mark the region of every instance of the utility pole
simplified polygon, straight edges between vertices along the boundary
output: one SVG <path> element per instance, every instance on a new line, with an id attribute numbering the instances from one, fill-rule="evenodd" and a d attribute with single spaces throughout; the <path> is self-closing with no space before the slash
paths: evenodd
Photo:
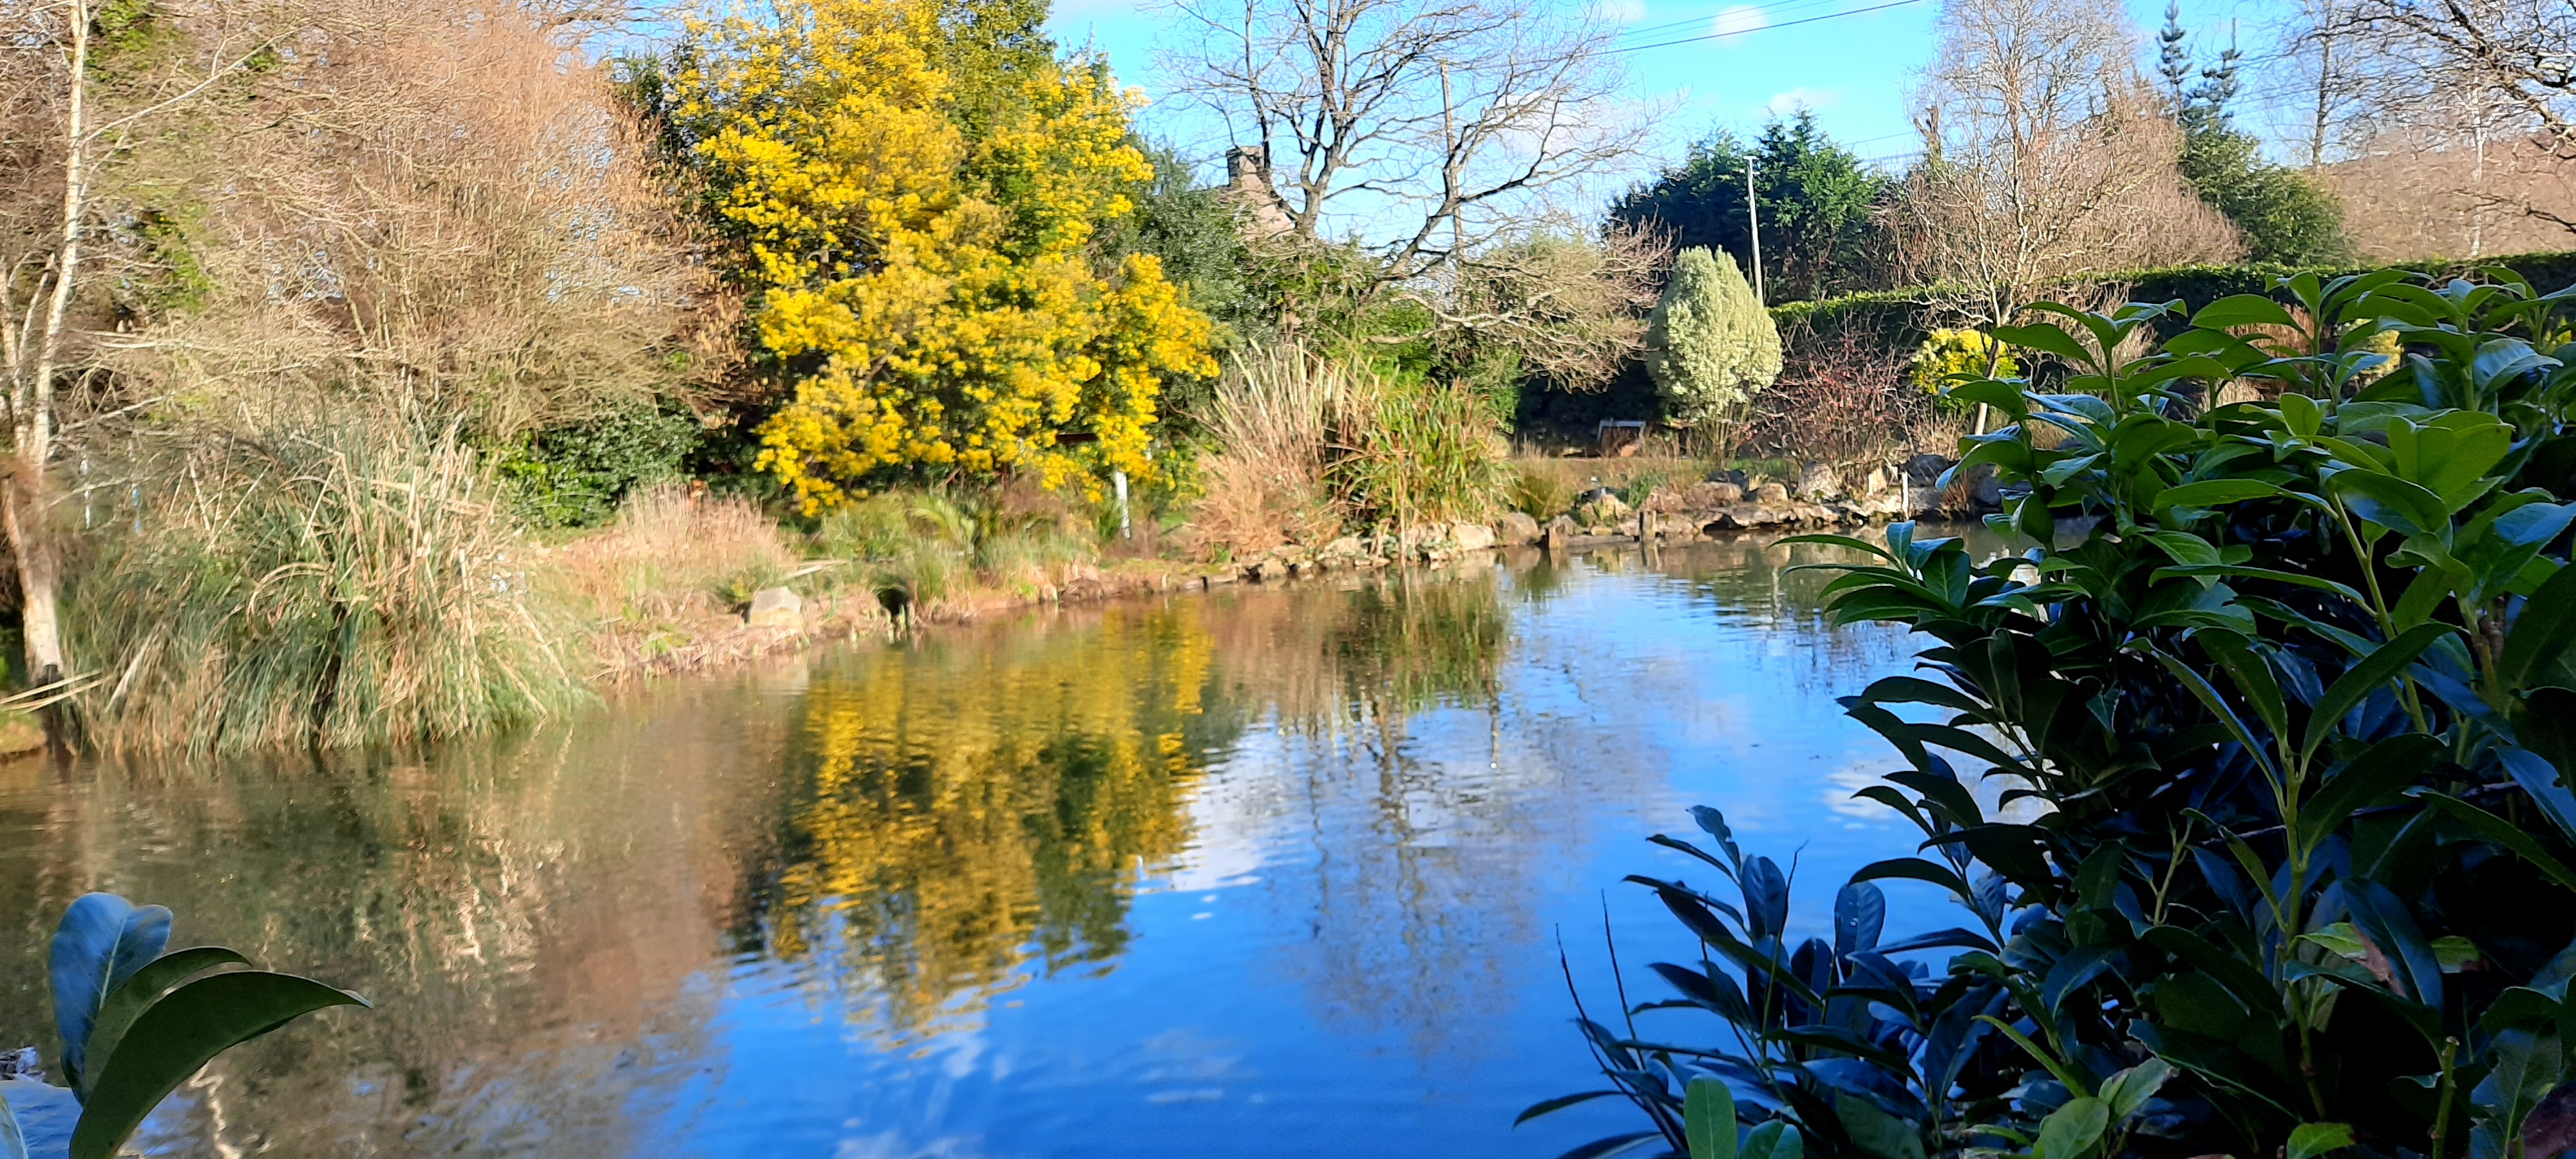
<path id="1" fill-rule="evenodd" d="M 1767 306 L 1767 297 L 1764 291 L 1758 212 L 1758 198 L 1755 191 L 1755 161 L 1749 153 L 1745 161 L 1749 220 L 1751 227 L 1751 239 L 1753 262 L 1753 284 L 1758 304 Z"/>

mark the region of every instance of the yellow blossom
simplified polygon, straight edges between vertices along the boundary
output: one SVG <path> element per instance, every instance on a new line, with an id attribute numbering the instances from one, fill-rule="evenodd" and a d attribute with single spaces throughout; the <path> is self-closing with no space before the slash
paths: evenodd
<path id="1" fill-rule="evenodd" d="M 976 474 L 1033 473 L 1047 485 L 1092 488 L 1109 469 L 1143 477 L 1162 382 L 1173 375 L 1212 375 L 1211 326 L 1143 255 L 1102 272 L 1090 247 L 1099 225 L 1133 211 L 1124 191 L 1152 174 L 1128 138 L 1129 99 L 1096 70 L 1051 66 L 1021 75 L 1005 112 L 970 135 L 958 126 L 939 6 L 926 0 L 788 0 L 775 23 L 732 21 L 696 29 L 701 50 L 676 77 L 680 118 L 716 188 L 716 209 L 748 252 L 759 341 L 796 374 L 792 397 L 761 426 L 761 466 L 792 487 L 809 511 L 844 500 L 872 472 L 913 465 Z"/>

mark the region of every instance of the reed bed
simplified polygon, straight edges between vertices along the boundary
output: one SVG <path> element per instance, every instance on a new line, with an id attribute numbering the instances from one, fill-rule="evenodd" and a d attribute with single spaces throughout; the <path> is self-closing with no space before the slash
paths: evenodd
<path id="1" fill-rule="evenodd" d="M 1219 385 L 1206 424 L 1217 442 L 1202 464 L 1204 488 L 1196 520 L 1209 539 L 1251 553 L 1285 542 L 1314 545 L 1352 525 L 1391 527 L 1485 519 L 1506 502 L 1509 477 L 1502 464 L 1497 418 L 1490 400 L 1463 385 L 1389 378 L 1346 359 L 1323 356 L 1292 344 L 1253 348 L 1236 359 Z"/>
<path id="2" fill-rule="evenodd" d="M 1351 376 L 1338 365 L 1315 357 L 1295 345 L 1254 346 L 1232 361 L 1218 385 L 1204 423 L 1215 443 L 1201 465 L 1203 492 L 1194 519 L 1210 539 L 1252 554 L 1286 543 L 1318 544 L 1339 532 L 1343 516 L 1324 475 L 1338 401 L 1353 391 Z"/>
<path id="3" fill-rule="evenodd" d="M 1424 524 L 1484 520 L 1502 506 L 1508 481 L 1501 455 L 1498 418 L 1490 398 L 1462 384 L 1397 380 L 1359 371 L 1335 408 L 1335 433 L 1327 473 L 1343 503 L 1359 522 L 1401 528 Z"/>
<path id="4" fill-rule="evenodd" d="M 129 464 L 134 507 L 73 539 L 81 565 L 67 570 L 64 643 L 75 668 L 98 679 L 69 703 L 71 725 L 91 744 L 106 749 L 232 750 L 298 744 L 339 747 L 448 737 L 548 715 L 583 700 L 575 633 L 529 590 L 526 549 L 484 466 L 451 434 L 283 423 L 271 428 L 165 435 L 157 455 Z"/>

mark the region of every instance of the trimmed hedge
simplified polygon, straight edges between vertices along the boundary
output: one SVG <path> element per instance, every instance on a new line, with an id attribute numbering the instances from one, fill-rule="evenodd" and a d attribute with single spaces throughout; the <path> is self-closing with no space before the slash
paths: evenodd
<path id="1" fill-rule="evenodd" d="M 1927 336 L 1926 315 L 1942 295 L 1938 286 L 1857 293 L 1828 299 L 1789 303 L 1771 309 L 1785 336 L 1794 329 L 1816 334 L 1858 328 L 1880 332 L 1889 343 L 1912 348 Z M 2274 263 L 2249 263 L 2238 265 L 2175 267 L 2108 276 L 2095 280 L 2088 289 L 2128 285 L 2128 300 L 2158 302 L 2180 299 L 2192 311 L 2220 298 L 2239 293 L 2268 293 L 2277 279 L 2304 272 L 2303 268 Z M 2389 269 L 2440 275 L 2464 275 L 2482 268 L 2512 268 L 2544 293 L 2576 282 L 2576 251 L 2555 251 L 2490 257 L 2315 269 L 2327 277 Z"/>

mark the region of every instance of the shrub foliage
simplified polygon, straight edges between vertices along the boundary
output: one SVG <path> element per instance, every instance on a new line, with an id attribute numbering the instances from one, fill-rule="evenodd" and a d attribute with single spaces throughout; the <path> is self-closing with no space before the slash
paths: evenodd
<path id="1" fill-rule="evenodd" d="M 2561 345 L 2570 290 L 2542 296 L 2507 271 L 2492 284 L 2305 275 L 2177 317 L 2174 303 L 2088 313 L 2047 305 L 2043 321 L 1996 329 L 2028 365 L 2056 364 L 2059 394 L 1996 377 L 1952 388 L 2018 421 L 1967 443 L 1960 472 L 1991 463 L 2015 496 L 1992 522 L 2042 547 L 1981 562 L 1956 539 L 1806 537 L 1869 553 L 1827 588 L 1837 620 L 1903 623 L 1927 637 L 1922 676 L 1887 677 L 1843 703 L 1901 753 L 1905 767 L 1861 792 L 1921 828 L 1920 854 L 1873 863 L 1840 888 L 1831 938 L 1792 939 L 1787 878 L 1770 858 L 1742 854 L 1715 810 L 1697 811 L 1705 842 L 1657 838 L 1726 879 L 1723 889 L 1639 876 L 1706 948 L 1701 962 L 1656 964 L 1680 1007 L 1715 1016 L 1713 1035 L 1674 1021 L 1629 1034 L 1583 1023 L 1608 1076 L 1651 1120 L 1637 1140 L 1688 1150 L 1684 1091 L 1693 1077 L 1721 1079 L 1748 1123 L 1781 1122 L 1806 1153 L 1849 1159 L 2326 1154 L 2535 1159 L 2568 1149 L 2570 981 L 2576 974 L 2576 662 L 2576 570 L 2567 567 L 2576 346 Z M 1949 929 L 1883 931 L 1889 880 L 1928 884 L 1951 895 L 1960 917 Z M 2276 401 L 2198 408 L 2236 378 L 2279 388 Z M 2142 357 L 2121 353 L 2137 331 L 2188 322 Z M 2403 366 L 2388 370 L 2387 334 L 2403 342 Z"/>
<path id="2" fill-rule="evenodd" d="M 1683 250 L 1649 321 L 1646 364 L 1664 403 L 1667 418 L 1681 425 L 1696 425 L 1738 409 L 1777 378 L 1781 369 L 1781 343 L 1776 325 L 1757 300 L 1731 256 L 1701 248 Z"/>
<path id="3" fill-rule="evenodd" d="M 1151 253 L 1134 252 L 1104 270 L 1093 252 L 1099 226 L 1133 212 L 1129 189 L 1153 174 L 1128 131 L 1128 103 L 1103 69 L 1059 65 L 1040 47 L 978 52 L 932 0 L 797 0 L 774 22 L 737 19 L 699 28 L 675 75 L 674 123 L 708 181 L 714 217 L 740 249 L 741 275 L 754 291 L 758 341 L 794 381 L 794 396 L 763 424 L 761 465 L 791 487 L 809 512 L 842 501 L 874 471 L 902 467 L 985 476 L 1025 470 L 1053 486 L 1122 471 L 1143 476 L 1160 387 L 1168 376 L 1213 375 L 1210 321 L 1187 305 Z"/>

